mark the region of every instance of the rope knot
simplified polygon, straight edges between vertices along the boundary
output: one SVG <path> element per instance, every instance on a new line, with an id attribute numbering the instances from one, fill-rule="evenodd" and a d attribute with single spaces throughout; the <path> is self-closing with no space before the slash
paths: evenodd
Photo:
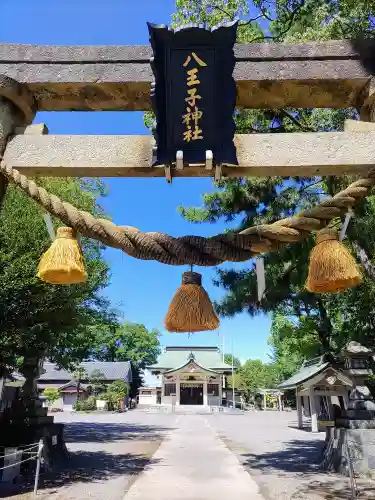
<path id="1" fill-rule="evenodd" d="M 318 232 L 317 235 L 317 239 L 316 243 L 317 245 L 325 241 L 332 240 L 338 240 L 338 234 L 336 230 L 337 229 L 326 227 Z"/>
<path id="2" fill-rule="evenodd" d="M 73 228 L 69 227 L 59 227 L 57 230 L 57 234 L 56 238 L 76 239 L 76 232 Z"/>
<path id="3" fill-rule="evenodd" d="M 202 278 L 201 274 L 195 272 L 189 271 L 188 272 L 184 272 L 182 278 L 182 283 L 183 285 L 192 284 L 201 286 L 202 284 Z"/>

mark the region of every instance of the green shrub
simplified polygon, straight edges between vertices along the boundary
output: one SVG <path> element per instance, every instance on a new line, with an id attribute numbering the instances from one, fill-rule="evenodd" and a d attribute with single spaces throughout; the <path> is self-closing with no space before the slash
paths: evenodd
<path id="1" fill-rule="evenodd" d="M 91 396 L 85 400 L 81 401 L 77 401 L 75 405 L 74 404 L 74 409 L 77 411 L 91 411 L 96 410 L 96 398 L 93 396 Z"/>
<path id="2" fill-rule="evenodd" d="M 107 391 L 104 398 L 108 401 L 109 405 L 109 409 L 117 409 L 120 405 L 129 391 L 129 385 L 123 380 L 116 380 L 107 386 Z"/>
<path id="3" fill-rule="evenodd" d="M 58 389 L 54 388 L 46 388 L 43 392 L 43 396 L 45 397 L 47 401 L 49 406 L 53 405 L 60 397 L 60 393 L 59 393 Z"/>

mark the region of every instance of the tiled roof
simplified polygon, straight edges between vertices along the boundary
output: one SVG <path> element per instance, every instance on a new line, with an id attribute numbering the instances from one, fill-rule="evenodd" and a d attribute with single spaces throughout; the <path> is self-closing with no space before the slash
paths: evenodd
<path id="1" fill-rule="evenodd" d="M 291 389 L 296 387 L 313 377 L 325 369 L 330 363 L 326 361 L 323 356 L 322 356 L 304 362 L 300 370 L 294 375 L 279 385 L 278 388 L 283 389 Z"/>
<path id="2" fill-rule="evenodd" d="M 156 364 L 148 367 L 149 370 L 155 371 L 160 369 L 171 370 L 185 365 L 193 353 L 195 361 L 201 366 L 212 370 L 223 370 L 230 371 L 232 367 L 222 361 L 222 355 L 216 346 L 211 347 L 167 347 L 164 352 L 160 356 Z"/>
<path id="3" fill-rule="evenodd" d="M 100 370 L 105 376 L 105 380 L 115 380 L 122 379 L 130 382 L 132 379 L 131 365 L 129 361 L 123 362 L 106 362 L 92 361 L 90 362 L 82 362 L 79 366 L 83 368 L 89 377 L 94 370 Z M 70 372 L 66 370 L 60 369 L 53 363 L 45 362 L 43 366 L 45 372 L 39 377 L 38 381 L 44 381 L 53 380 L 70 382 L 73 378 L 74 371 Z"/>

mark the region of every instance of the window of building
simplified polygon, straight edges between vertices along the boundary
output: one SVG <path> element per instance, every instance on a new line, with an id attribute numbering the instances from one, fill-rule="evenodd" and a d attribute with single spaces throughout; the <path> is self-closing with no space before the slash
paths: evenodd
<path id="1" fill-rule="evenodd" d="M 215 396 L 219 396 L 219 385 L 217 384 L 208 384 L 207 389 L 208 395 Z"/>
<path id="2" fill-rule="evenodd" d="M 141 394 L 144 396 L 150 396 L 152 395 L 152 391 L 150 390 L 142 390 Z"/>
<path id="3" fill-rule="evenodd" d="M 169 384 L 165 384 L 165 388 L 164 395 L 167 396 L 171 396 L 172 394 L 176 394 L 176 384 L 175 384 L 167 383 Z"/>

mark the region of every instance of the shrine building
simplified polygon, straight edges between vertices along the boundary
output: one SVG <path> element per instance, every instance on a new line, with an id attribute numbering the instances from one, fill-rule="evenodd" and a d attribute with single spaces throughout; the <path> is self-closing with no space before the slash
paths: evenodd
<path id="1" fill-rule="evenodd" d="M 147 395 L 155 396 L 155 403 L 166 405 L 187 405 L 222 406 L 223 391 L 227 385 L 226 377 L 232 373 L 232 367 L 223 361 L 222 355 L 216 346 L 204 347 L 181 347 L 169 346 L 164 349 L 156 364 L 148 367 L 149 372 L 158 378 L 160 386 L 160 394 L 157 388 L 143 388 L 140 392 L 140 404 L 146 404 Z M 143 391 L 147 392 L 143 397 Z"/>

